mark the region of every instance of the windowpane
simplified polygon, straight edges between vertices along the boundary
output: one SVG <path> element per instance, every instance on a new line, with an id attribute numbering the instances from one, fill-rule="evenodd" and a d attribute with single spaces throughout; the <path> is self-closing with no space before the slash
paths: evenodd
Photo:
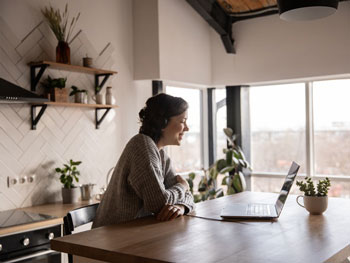
<path id="1" fill-rule="evenodd" d="M 226 138 L 225 133 L 224 135 L 223 129 L 226 128 L 227 124 L 227 114 L 226 105 L 221 107 L 217 107 L 216 118 L 216 159 L 224 158 L 224 156 L 223 149 L 227 147 Z M 217 103 L 225 99 L 226 99 L 226 89 L 216 89 L 215 92 L 216 103 Z"/>
<path id="2" fill-rule="evenodd" d="M 315 155 L 315 170 L 316 174 L 325 175 L 350 175 L 350 105 L 349 101 L 350 95 L 350 80 L 332 80 L 330 81 L 324 81 L 314 82 L 313 86 L 314 102 L 314 133 Z"/>
<path id="3" fill-rule="evenodd" d="M 264 86 L 254 87 L 250 88 L 250 103 L 251 125 L 251 163 L 254 172 L 269 172 L 286 173 L 288 170 L 292 161 L 295 161 L 301 165 L 299 173 L 305 173 L 305 87 L 303 83 L 296 83 L 296 84 Z"/>
<path id="4" fill-rule="evenodd" d="M 173 167 L 176 172 L 181 172 L 192 171 L 201 169 L 202 165 L 201 160 L 201 134 L 200 130 L 201 124 L 201 115 L 200 90 L 195 89 L 172 87 L 166 86 L 166 93 L 173 96 L 181 97 L 188 102 L 189 106 L 188 113 L 188 117 L 187 124 L 189 128 L 189 131 L 185 133 L 180 147 L 178 146 L 167 146 L 169 156 L 171 157 Z"/>

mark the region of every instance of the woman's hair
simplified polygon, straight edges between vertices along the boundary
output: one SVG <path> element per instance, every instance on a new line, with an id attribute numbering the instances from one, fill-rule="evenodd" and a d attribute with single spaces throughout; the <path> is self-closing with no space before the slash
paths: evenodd
<path id="1" fill-rule="evenodd" d="M 140 128 L 139 133 L 144 134 L 149 136 L 157 143 L 160 139 L 162 135 L 162 131 L 167 125 L 171 117 L 176 116 L 185 112 L 188 108 L 188 103 L 184 99 L 162 93 L 152 97 L 147 100 L 146 105 L 139 113 L 139 117 L 141 124 Z"/>

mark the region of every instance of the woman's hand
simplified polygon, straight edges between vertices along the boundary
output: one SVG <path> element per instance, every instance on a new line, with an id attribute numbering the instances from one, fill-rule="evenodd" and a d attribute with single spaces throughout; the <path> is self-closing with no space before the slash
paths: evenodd
<path id="1" fill-rule="evenodd" d="M 179 216 L 184 214 L 185 210 L 184 206 L 182 205 L 165 205 L 156 217 L 156 219 L 162 221 L 166 221 L 174 219 Z"/>
<path id="2" fill-rule="evenodd" d="M 185 180 L 182 176 L 178 175 L 176 175 L 177 182 L 183 185 L 185 189 L 185 191 L 188 191 L 190 188 L 188 183 L 187 180 Z"/>

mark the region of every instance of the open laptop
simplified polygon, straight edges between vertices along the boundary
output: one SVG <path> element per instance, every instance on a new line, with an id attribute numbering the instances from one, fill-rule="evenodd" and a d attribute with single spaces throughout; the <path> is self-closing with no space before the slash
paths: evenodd
<path id="1" fill-rule="evenodd" d="M 282 210 L 285 203 L 290 190 L 292 186 L 298 171 L 300 167 L 297 163 L 293 162 L 290 168 L 283 185 L 278 198 L 275 204 L 268 204 L 246 203 L 239 203 L 231 204 L 222 209 L 220 216 L 223 218 L 234 219 L 245 219 L 243 218 L 252 219 L 269 219 L 278 218 Z"/>

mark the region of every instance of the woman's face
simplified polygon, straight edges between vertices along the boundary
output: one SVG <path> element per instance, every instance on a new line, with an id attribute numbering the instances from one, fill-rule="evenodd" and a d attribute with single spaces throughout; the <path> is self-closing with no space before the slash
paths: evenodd
<path id="1" fill-rule="evenodd" d="M 162 131 L 162 136 L 158 144 L 159 146 L 174 145 L 180 145 L 182 139 L 185 132 L 189 130 L 189 129 L 186 122 L 188 114 L 186 109 L 186 111 L 185 112 L 179 115 L 170 118 L 170 119 L 167 125 Z"/>

